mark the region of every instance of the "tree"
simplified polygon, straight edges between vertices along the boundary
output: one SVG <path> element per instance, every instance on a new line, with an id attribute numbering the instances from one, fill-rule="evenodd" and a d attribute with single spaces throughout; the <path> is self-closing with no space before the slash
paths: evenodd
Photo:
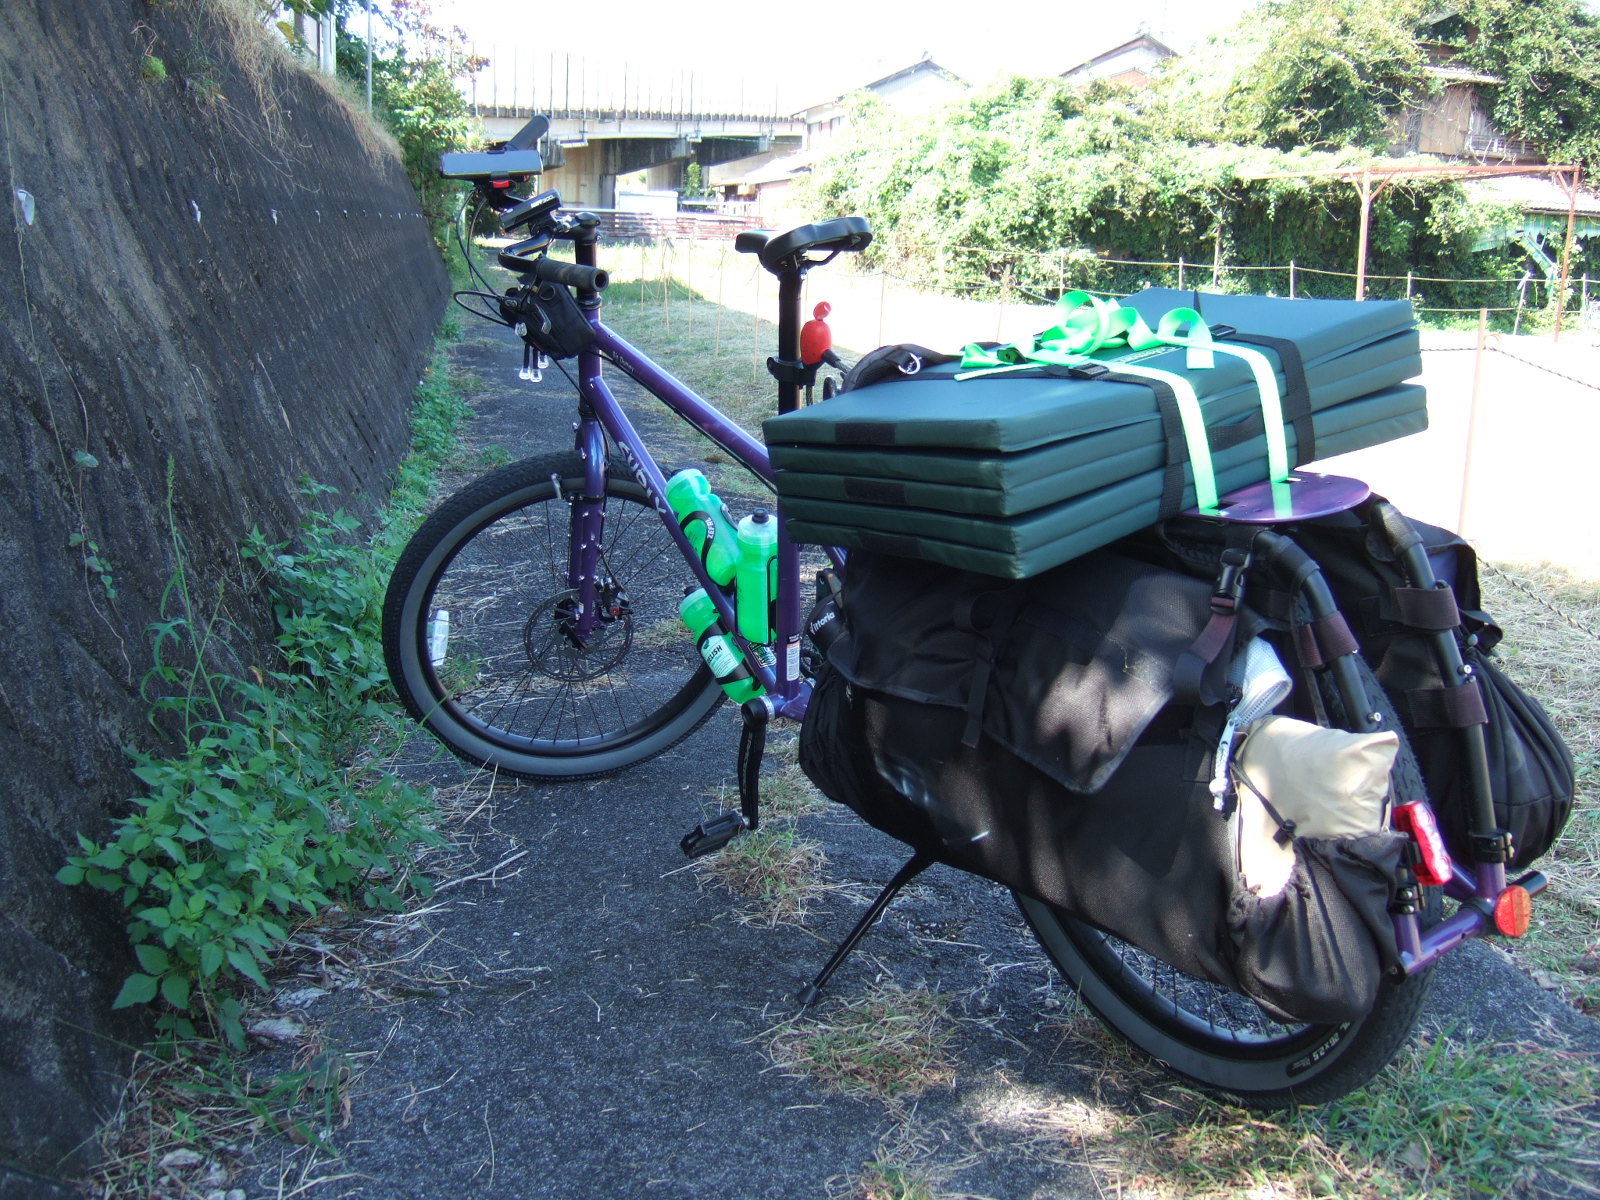
<path id="1" fill-rule="evenodd" d="M 438 178 L 438 155 L 481 140 L 481 133 L 456 80 L 479 69 L 483 62 L 468 55 L 462 30 L 436 23 L 428 0 L 391 0 L 374 31 L 371 60 L 373 112 L 397 139 L 406 171 L 418 195 L 423 213 L 437 230 L 454 215 L 460 185 Z M 299 0 L 305 5 L 333 6 L 339 17 L 337 64 L 339 75 L 364 89 L 367 74 L 366 11 L 360 0 Z"/>
<path id="2" fill-rule="evenodd" d="M 1422 0 L 1266 0 L 1246 16 L 1240 40 L 1252 48 L 1230 86 L 1223 106 L 1235 137 L 1284 149 L 1382 148 L 1389 141 L 1393 120 L 1411 103 L 1431 91 L 1427 54 L 1416 35 L 1425 14 Z"/>
<path id="3" fill-rule="evenodd" d="M 1492 102 L 1491 119 L 1504 134 L 1533 142 L 1553 161 L 1576 162 L 1590 169 L 1600 164 L 1600 18 L 1580 0 L 1471 0 L 1461 6 L 1450 28 L 1463 44 L 1457 61 L 1498 77 L 1502 83 L 1484 90 Z"/>

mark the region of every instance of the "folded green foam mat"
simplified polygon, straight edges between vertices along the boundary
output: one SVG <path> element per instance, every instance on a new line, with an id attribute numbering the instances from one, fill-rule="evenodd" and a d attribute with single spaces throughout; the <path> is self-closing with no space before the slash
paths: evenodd
<path id="1" fill-rule="evenodd" d="M 1186 340 L 1139 350 L 1106 350 L 1071 360 L 1072 368 L 1028 362 L 987 372 L 952 362 L 858 387 L 830 400 L 767 420 L 765 432 L 791 536 L 797 540 L 879 550 L 1008 577 L 1029 576 L 1194 505 L 1209 495 L 1284 475 L 1286 468 L 1402 437 L 1427 428 L 1425 396 L 1421 386 L 1401 386 L 1421 371 L 1420 349 L 1410 303 L 1296 300 L 1150 289 L 1123 302 L 1153 325 L 1176 308 L 1202 313 L 1217 353 L 1198 366 Z M 1205 440 L 1179 437 L 1169 386 L 1192 389 Z M 1276 424 L 1278 470 L 1269 470 L 1268 424 Z M 1257 353 L 1257 366 L 1225 348 L 1241 344 Z M 1192 457 L 1204 458 L 1199 491 Z"/>

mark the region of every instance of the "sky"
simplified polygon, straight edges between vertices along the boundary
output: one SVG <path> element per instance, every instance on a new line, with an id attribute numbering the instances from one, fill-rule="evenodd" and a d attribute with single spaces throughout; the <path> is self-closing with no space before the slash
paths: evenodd
<path id="1" fill-rule="evenodd" d="M 1045 3 L 1041 0 L 933 0 L 920 6 L 901 0 L 870 0 L 813 6 L 760 0 L 715 4 L 672 4 L 659 0 L 609 0 L 589 6 L 551 6 L 532 0 L 432 0 L 437 18 L 460 26 L 493 64 L 480 78 L 480 103 L 496 92 L 506 104 L 515 78 L 521 105 L 536 101 L 588 94 L 591 104 L 616 97 L 627 69 L 630 93 L 682 96 L 693 86 L 697 110 L 761 98 L 757 111 L 788 112 L 838 95 L 914 62 L 923 54 L 974 83 L 999 73 L 1057 74 L 1138 34 L 1141 24 L 1180 50 L 1235 21 L 1252 0 L 1143 0 L 1136 4 Z M 542 26 L 537 15 L 558 11 L 572 15 Z M 580 17 L 589 19 L 591 31 L 580 32 Z"/>

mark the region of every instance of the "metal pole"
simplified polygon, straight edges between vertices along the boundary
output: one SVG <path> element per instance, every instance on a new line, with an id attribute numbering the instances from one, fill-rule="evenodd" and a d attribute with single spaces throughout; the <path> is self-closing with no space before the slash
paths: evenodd
<path id="1" fill-rule="evenodd" d="M 1358 186 L 1360 197 L 1360 205 L 1355 299 L 1363 300 L 1365 296 L 1366 265 L 1369 239 L 1370 217 L 1370 207 L 1372 196 L 1370 174 L 1367 168 L 1363 168 Z"/>
<path id="2" fill-rule="evenodd" d="M 1180 255 L 1178 261 L 1178 275 L 1177 284 L 1178 290 L 1185 290 L 1185 262 L 1184 257 Z"/>
<path id="3" fill-rule="evenodd" d="M 1471 474 L 1478 423 L 1480 387 L 1486 347 L 1488 309 L 1480 309 L 1480 318 L 1476 348 L 1472 386 L 1470 396 L 1468 430 L 1463 465 L 1461 490 L 1456 531 L 1462 537 L 1466 536 L 1466 518 Z"/>
<path id="4" fill-rule="evenodd" d="M 1291 259 L 1289 265 L 1289 298 L 1293 299 L 1296 298 L 1296 265 L 1295 261 Z"/>
<path id="5" fill-rule="evenodd" d="M 1569 278 L 1570 259 L 1574 241 L 1576 204 L 1581 168 L 1575 166 L 1570 177 L 1562 177 L 1569 197 L 1569 213 L 1562 253 L 1560 279 L 1557 296 L 1553 341 L 1558 341 L 1562 330 L 1565 296 Z"/>

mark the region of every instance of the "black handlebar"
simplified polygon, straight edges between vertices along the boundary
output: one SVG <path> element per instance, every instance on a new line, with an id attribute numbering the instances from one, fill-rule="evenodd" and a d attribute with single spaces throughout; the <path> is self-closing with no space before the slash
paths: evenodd
<path id="1" fill-rule="evenodd" d="M 608 273 L 603 269 L 546 258 L 533 259 L 525 268 L 540 282 L 553 282 L 582 290 L 601 291 L 610 283 Z"/>

